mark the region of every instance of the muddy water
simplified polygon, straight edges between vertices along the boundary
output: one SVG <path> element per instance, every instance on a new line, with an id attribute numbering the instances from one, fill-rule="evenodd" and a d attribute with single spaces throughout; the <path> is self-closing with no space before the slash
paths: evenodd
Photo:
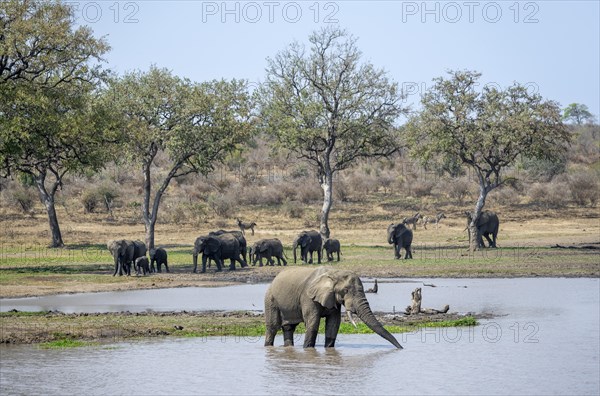
<path id="1" fill-rule="evenodd" d="M 63 350 L 46 350 L 31 346 L 0 347 L 0 394 L 266 394 L 549 394 L 585 394 L 596 395 L 600 393 L 599 328 L 600 283 L 598 279 L 527 279 L 445 280 L 426 280 L 438 287 L 423 287 L 423 305 L 435 307 L 448 303 L 454 311 L 489 311 L 503 315 L 474 328 L 454 329 L 430 329 L 396 336 L 406 349 L 398 351 L 377 335 L 339 335 L 335 350 L 323 350 L 321 337 L 315 350 L 282 347 L 264 348 L 261 337 L 248 338 L 220 337 L 142 341 Z M 368 296 L 372 305 L 387 309 L 394 300 L 407 304 L 406 293 L 418 285 L 413 283 L 395 284 L 380 283 L 380 294 Z M 242 287 L 235 292 L 238 301 L 247 300 L 240 293 Z M 275 345 L 283 343 L 280 335 Z"/>

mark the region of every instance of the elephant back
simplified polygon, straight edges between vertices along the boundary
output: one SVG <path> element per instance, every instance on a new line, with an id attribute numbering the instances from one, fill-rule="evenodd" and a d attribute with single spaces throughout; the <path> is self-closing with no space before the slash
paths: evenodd
<path id="1" fill-rule="evenodd" d="M 137 240 L 136 241 L 132 241 L 132 243 L 134 247 L 134 259 L 139 258 L 137 257 L 145 256 L 147 252 L 147 249 L 145 243 L 141 241 Z"/>
<path id="2" fill-rule="evenodd" d="M 225 233 L 214 237 L 220 241 L 221 245 L 221 258 L 227 259 L 234 258 L 238 258 L 241 252 L 239 240 L 233 235 L 229 233 Z"/>
<path id="3" fill-rule="evenodd" d="M 320 233 L 320 232 L 313 230 L 309 231 L 305 231 L 306 234 L 311 237 L 310 250 L 316 251 L 314 250 L 320 250 L 322 249 L 323 239 Z"/>

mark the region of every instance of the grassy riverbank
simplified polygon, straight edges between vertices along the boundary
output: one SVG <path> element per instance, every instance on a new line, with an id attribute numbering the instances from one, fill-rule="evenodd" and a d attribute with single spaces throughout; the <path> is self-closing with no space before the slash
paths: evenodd
<path id="1" fill-rule="evenodd" d="M 96 245 L 67 249 L 52 250 L 47 253 L 21 247 L 4 247 L 0 255 L 0 297 L 18 297 L 68 293 L 108 291 L 191 286 L 205 287 L 247 283 L 269 282 L 283 267 L 252 267 L 215 273 L 213 268 L 208 270 L 206 274 L 192 274 L 191 246 L 168 246 L 171 273 L 154 274 L 150 276 L 113 277 L 111 259 L 106 250 Z M 391 247 L 382 245 L 343 245 L 342 261 L 329 264 L 337 267 L 354 271 L 362 277 L 378 278 L 469 277 L 596 277 L 600 276 L 600 250 L 588 249 L 565 249 L 536 246 L 516 246 L 484 250 L 470 253 L 463 247 L 431 243 L 414 246 L 413 260 L 394 260 Z M 293 263 L 291 250 L 287 252 L 292 267 Z"/>
<path id="2" fill-rule="evenodd" d="M 65 314 L 53 312 L 10 312 L 0 313 L 0 344 L 38 343 L 43 347 L 75 347 L 103 343 L 109 343 L 149 337 L 200 337 L 221 336 L 224 340 L 245 339 L 252 342 L 260 342 L 265 333 L 264 317 L 261 313 L 245 312 L 182 312 L 148 313 Z M 391 333 L 401 333 L 415 331 L 423 327 L 440 327 L 473 326 L 477 324 L 476 318 L 471 316 L 445 315 L 421 315 L 414 317 L 399 315 L 388 315 L 378 314 L 378 318 Z M 340 334 L 363 334 L 372 332 L 362 323 L 357 323 L 357 328 L 344 321 L 340 328 Z M 302 324 L 296 329 L 298 334 L 304 333 L 304 328 Z M 323 327 L 319 333 L 325 333 Z"/>

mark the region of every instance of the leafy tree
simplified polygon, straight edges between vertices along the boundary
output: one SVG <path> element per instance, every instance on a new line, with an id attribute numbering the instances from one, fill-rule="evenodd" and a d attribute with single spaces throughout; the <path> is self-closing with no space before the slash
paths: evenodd
<path id="1" fill-rule="evenodd" d="M 476 89 L 480 74 L 472 71 L 450 71 L 447 80 L 441 77 L 434 79 L 435 84 L 422 98 L 422 111 L 411 118 L 407 126 L 407 134 L 411 155 L 425 164 L 433 160 L 459 163 L 471 168 L 479 181 L 479 197 L 472 212 L 471 233 L 471 249 L 476 250 L 478 237 L 475 225 L 485 204 L 488 193 L 499 186 L 515 180 L 502 175 L 505 169 L 515 163 L 518 157 L 554 159 L 563 156 L 571 135 L 561 121 L 561 113 L 557 103 L 543 100 L 540 95 L 528 93 L 526 87 L 516 83 L 505 90 L 484 86 L 480 93 Z"/>
<path id="2" fill-rule="evenodd" d="M 148 72 L 130 72 L 111 83 L 110 95 L 124 116 L 126 125 L 125 130 L 126 136 L 122 149 L 130 161 L 140 164 L 144 177 L 142 211 L 146 234 L 146 243 L 150 249 L 154 246 L 155 227 L 161 200 L 172 179 L 194 173 L 206 174 L 213 170 L 214 163 L 221 161 L 244 141 L 252 131 L 250 124 L 251 103 L 245 82 L 239 81 L 218 81 L 195 83 L 172 75 L 169 70 L 152 67 Z M 157 174 L 158 170 L 154 165 L 159 153 L 164 153 L 168 164 L 166 174 Z M 159 185 L 153 193 L 153 182 Z"/>
<path id="3" fill-rule="evenodd" d="M 12 0 L 0 3 L 0 171 L 6 176 L 21 173 L 29 175 L 34 179 L 41 199 L 47 211 L 52 236 L 51 247 L 59 247 L 64 245 L 55 208 L 55 195 L 67 173 L 79 172 L 86 168 L 97 169 L 103 165 L 106 152 L 102 147 L 111 128 L 111 116 L 96 97 L 102 70 L 99 63 L 101 57 L 109 48 L 104 40 L 94 38 L 90 29 L 86 27 L 73 28 L 73 9 L 57 1 L 46 2 L 25 0 Z"/>
<path id="4" fill-rule="evenodd" d="M 562 119 L 567 122 L 569 121 L 574 123 L 577 125 L 581 125 L 587 123 L 594 123 L 595 119 L 594 115 L 590 112 L 587 106 L 583 104 L 573 103 L 564 109 Z"/>
<path id="5" fill-rule="evenodd" d="M 327 238 L 330 234 L 328 219 L 332 203 L 334 174 L 351 166 L 360 158 L 389 156 L 399 149 L 394 123 L 403 110 L 401 106 L 402 96 L 396 83 L 390 81 L 383 70 L 376 69 L 371 63 L 360 63 L 361 54 L 356 45 L 357 39 L 337 27 L 328 27 L 312 33 L 309 38 L 310 48 L 295 42 L 272 58 L 268 59 L 267 75 L 263 90 L 262 116 L 268 130 L 277 138 L 279 145 L 288 149 L 300 159 L 307 161 L 316 171 L 323 193 L 323 204 L 321 212 L 320 231 Z"/>

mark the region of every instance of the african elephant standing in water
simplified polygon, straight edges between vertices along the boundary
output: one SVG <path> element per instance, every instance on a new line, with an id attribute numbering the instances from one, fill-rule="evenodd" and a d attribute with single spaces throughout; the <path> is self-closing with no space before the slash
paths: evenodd
<path id="1" fill-rule="evenodd" d="M 292 346 L 294 342 L 293 338 L 295 329 L 300 322 L 305 322 L 306 329 L 304 348 L 315 347 L 316 340 L 321 318 L 325 317 L 325 347 L 334 347 L 337 335 L 341 322 L 341 306 L 344 306 L 350 321 L 354 324 L 353 315 L 357 315 L 369 328 L 398 348 L 402 348 L 394 336 L 388 332 L 373 314 L 365 295 L 362 283 L 357 275 L 349 271 L 340 270 L 323 267 L 315 268 L 305 268 L 286 269 L 277 275 L 265 295 L 265 315 L 266 331 L 265 346 L 272 346 L 277 332 L 282 328 L 285 346 Z"/>

